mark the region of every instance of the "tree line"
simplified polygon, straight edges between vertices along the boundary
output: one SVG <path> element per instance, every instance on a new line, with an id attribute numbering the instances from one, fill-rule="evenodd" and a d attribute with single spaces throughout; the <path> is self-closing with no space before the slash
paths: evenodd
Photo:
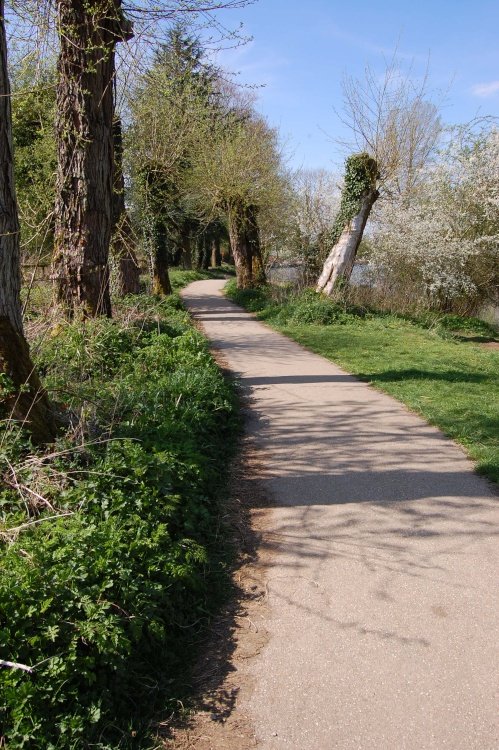
<path id="1" fill-rule="evenodd" d="M 1 369 L 11 385 L 5 404 L 15 418 L 27 422 L 35 441 L 48 441 L 56 434 L 56 419 L 31 362 L 23 330 L 20 294 L 20 245 L 31 266 L 50 262 L 56 302 L 70 319 L 112 315 L 111 290 L 120 295 L 139 293 L 141 272 L 148 266 L 153 294 L 170 295 L 169 266 L 207 268 L 221 263 L 223 254 L 233 262 L 240 289 L 264 282 L 268 266 L 285 259 L 299 265 L 305 283 L 330 296 L 346 291 L 359 251 L 369 266 L 371 291 L 383 289 L 386 297 L 411 297 L 405 302 L 475 312 L 481 301 L 497 298 L 497 128 L 488 122 L 477 128 L 446 130 L 428 90 L 427 76 L 418 84 L 400 74 L 394 58 L 381 78 L 368 68 L 361 79 L 345 78 L 343 120 L 348 132 L 344 175 L 288 168 L 278 134 L 257 111 L 251 91 L 236 85 L 227 73 L 213 62 L 199 33 L 182 16 L 228 7 L 241 7 L 245 2 L 179 4 L 173 7 L 131 5 L 125 15 L 120 2 L 60 1 L 55 32 L 59 41 L 56 64 L 24 57 L 11 64 L 12 98 L 8 73 L 3 0 L 0 15 L 2 128 L 0 132 L 1 182 L 0 269 Z M 120 47 L 128 48 L 145 15 L 151 26 L 166 30 L 138 69 L 123 55 L 120 63 L 126 82 L 117 74 L 116 55 Z"/>

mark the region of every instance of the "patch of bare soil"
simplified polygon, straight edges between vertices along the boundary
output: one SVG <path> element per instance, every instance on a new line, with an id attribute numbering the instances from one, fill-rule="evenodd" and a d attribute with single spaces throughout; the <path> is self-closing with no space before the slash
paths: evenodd
<path id="1" fill-rule="evenodd" d="M 482 347 L 488 349 L 498 350 L 499 348 L 499 342 L 495 341 L 489 341 L 491 342 L 486 342 L 481 344 Z"/>
<path id="2" fill-rule="evenodd" d="M 169 723 L 161 728 L 161 740 L 165 750 L 249 750 L 257 746 L 250 720 L 240 708 L 241 699 L 251 694 L 253 687 L 247 668 L 249 661 L 258 655 L 267 642 L 268 634 L 265 625 L 268 611 L 266 581 L 266 569 L 270 561 L 270 551 L 259 542 L 268 524 L 269 504 L 259 477 L 261 473 L 260 459 L 251 436 L 246 436 L 242 442 L 242 449 L 233 469 L 229 492 L 228 520 L 235 536 L 234 540 L 239 556 L 233 575 L 235 594 L 223 612 L 213 623 L 203 649 L 203 654 L 195 670 L 193 682 L 197 696 L 187 718 Z M 218 364 L 223 367 L 223 362 L 217 357 Z"/>

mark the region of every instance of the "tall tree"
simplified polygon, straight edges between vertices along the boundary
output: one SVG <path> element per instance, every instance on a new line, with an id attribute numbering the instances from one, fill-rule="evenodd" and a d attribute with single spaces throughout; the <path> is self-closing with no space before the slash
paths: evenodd
<path id="1" fill-rule="evenodd" d="M 403 197 L 404 202 L 409 202 L 424 168 L 431 156 L 441 129 L 440 120 L 436 106 L 426 96 L 427 76 L 418 86 L 413 83 L 410 76 L 401 76 L 398 62 L 394 57 L 381 77 L 367 67 L 363 80 L 347 77 L 343 81 L 344 105 L 344 122 L 350 130 L 355 151 L 346 164 L 345 185 L 337 223 L 331 242 L 332 246 L 317 284 L 317 290 L 331 294 L 337 285 L 349 280 L 367 221 L 376 200 L 381 196 L 390 199 Z"/>
<path id="2" fill-rule="evenodd" d="M 160 278 L 166 281 L 167 269 L 159 274 L 158 260 L 165 262 L 176 254 L 170 248 L 182 248 L 182 266 L 192 268 L 192 243 L 199 229 L 199 217 L 185 189 L 185 176 L 191 167 L 196 130 L 203 128 L 203 122 L 210 110 L 213 93 L 214 70 L 204 61 L 205 51 L 198 39 L 190 35 L 185 24 L 178 22 L 170 30 L 166 41 L 156 50 L 151 67 L 141 78 L 131 98 L 133 120 L 129 135 L 130 154 L 130 170 L 135 177 L 135 200 L 139 221 L 144 228 L 146 244 L 152 259 L 153 281 L 158 292 L 161 288 Z"/>
<path id="3" fill-rule="evenodd" d="M 251 111 L 229 106 L 229 111 L 216 113 L 199 139 L 199 148 L 192 166 L 191 175 L 192 193 L 209 216 L 220 216 L 225 219 L 236 270 L 238 288 L 249 288 L 263 278 L 263 264 L 261 260 L 259 215 L 262 210 L 278 200 L 283 190 L 285 180 L 276 132 L 270 128 L 264 120 Z"/>
<path id="4" fill-rule="evenodd" d="M 86 317 L 98 315 L 111 315 L 108 256 L 113 223 L 113 81 L 115 73 L 115 48 L 117 43 L 132 37 L 131 25 L 124 17 L 120 0 L 58 0 L 58 15 L 60 50 L 58 62 L 57 117 L 56 123 L 58 156 L 57 189 L 55 212 L 55 243 L 54 262 L 57 278 L 57 297 L 66 305 L 70 315 L 77 313 Z"/>
<path id="5" fill-rule="evenodd" d="M 35 442 L 47 442 L 53 439 L 55 432 L 55 421 L 45 392 L 33 367 L 23 329 L 20 298 L 20 271 L 19 226 L 14 181 L 11 118 L 10 89 L 7 71 L 7 50 L 4 21 L 4 0 L 0 0 L 0 346 L 1 406 L 2 418 L 11 417 L 28 426 Z"/>

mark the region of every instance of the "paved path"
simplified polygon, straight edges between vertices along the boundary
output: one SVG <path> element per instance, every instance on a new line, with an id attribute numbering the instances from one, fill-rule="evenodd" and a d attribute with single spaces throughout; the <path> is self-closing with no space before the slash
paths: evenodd
<path id="1" fill-rule="evenodd" d="M 221 296 L 222 281 L 199 281 L 188 287 L 183 297 L 233 372 L 252 395 L 249 427 L 265 460 L 265 482 L 273 500 L 269 529 L 262 541 L 276 552 L 268 574 L 270 613 L 266 624 L 271 638 L 263 651 L 247 665 L 255 686 L 239 707 L 250 715 L 259 748 L 269 750 L 498 750 L 498 646 L 499 504 L 486 481 L 473 474 L 471 465 L 460 449 L 397 402 L 349 376 L 334 365 L 267 328 Z"/>

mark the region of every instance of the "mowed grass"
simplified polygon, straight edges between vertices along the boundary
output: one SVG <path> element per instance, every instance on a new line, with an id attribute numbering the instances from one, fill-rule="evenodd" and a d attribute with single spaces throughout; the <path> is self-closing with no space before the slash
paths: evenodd
<path id="1" fill-rule="evenodd" d="M 396 398 L 462 445 L 476 462 L 476 468 L 495 482 L 499 482 L 499 350 L 485 346 L 486 332 L 474 337 L 483 341 L 471 341 L 457 331 L 453 333 L 436 322 L 432 327 L 394 315 L 347 311 L 328 324 L 297 322 L 296 307 L 306 316 L 308 308 L 300 297 L 295 303 L 288 300 L 281 304 L 272 303 L 260 292 L 251 295 L 236 293 L 233 286 L 228 289 L 231 298 L 255 311 L 260 318 L 307 348 L 330 359 L 354 375 Z M 321 302 L 320 317 L 325 318 L 323 306 Z"/>

